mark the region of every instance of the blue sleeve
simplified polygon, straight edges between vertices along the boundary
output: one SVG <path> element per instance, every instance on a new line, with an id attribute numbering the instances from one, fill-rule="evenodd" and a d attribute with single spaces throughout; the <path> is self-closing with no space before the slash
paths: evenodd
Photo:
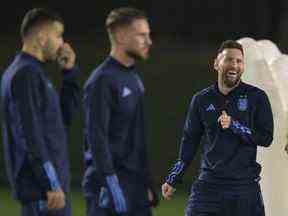
<path id="1" fill-rule="evenodd" d="M 113 101 L 113 97 L 111 88 L 109 82 L 109 80 L 104 77 L 101 77 L 90 87 L 87 93 L 88 107 L 85 111 L 87 116 L 86 121 L 88 129 L 87 133 L 88 142 L 91 147 L 93 161 L 95 161 L 99 170 L 104 176 L 111 175 L 115 173 L 111 151 L 109 147 L 109 135 L 108 137 L 110 119 Z"/>
<path id="2" fill-rule="evenodd" d="M 267 95 L 262 90 L 257 96 L 257 100 L 255 113 L 256 114 L 252 115 L 253 121 L 252 119 L 253 124 L 252 128 L 250 128 L 238 121 L 233 119 L 230 125 L 230 129 L 232 130 L 234 134 L 238 135 L 245 143 L 252 145 L 256 145 L 265 147 L 269 147 L 271 145 L 273 138 L 273 133 L 274 127 L 273 120 L 273 116 L 270 103 Z"/>
<path id="3" fill-rule="evenodd" d="M 41 80 L 38 72 L 33 71 L 33 69 L 26 68 L 18 73 L 13 81 L 12 88 L 13 95 L 16 100 L 16 105 L 19 112 L 21 124 L 21 128 L 23 129 L 25 142 L 26 143 L 25 150 L 28 156 L 29 164 L 38 181 L 39 185 L 46 191 L 51 190 L 57 190 L 61 187 L 54 167 L 49 158 L 46 145 L 44 139 L 44 135 L 42 118 L 45 101 L 46 96 L 43 84 Z"/>
<path id="4" fill-rule="evenodd" d="M 122 189 L 119 182 L 118 178 L 116 174 L 112 175 L 110 175 L 106 176 L 106 182 L 108 186 L 110 192 L 111 192 L 115 210 L 118 214 L 126 213 L 128 211 L 125 197 Z"/>
<path id="5" fill-rule="evenodd" d="M 74 115 L 80 108 L 81 98 L 81 89 L 80 87 L 77 79 L 80 73 L 80 70 L 76 67 L 73 68 L 69 70 L 63 70 L 63 80 L 61 90 L 60 92 L 61 106 L 63 121 L 66 126 L 70 125 Z"/>
<path id="6" fill-rule="evenodd" d="M 180 149 L 179 158 L 172 168 L 166 180 L 167 183 L 173 186 L 175 186 L 177 182 L 180 182 L 184 173 L 186 169 L 194 158 L 201 140 L 203 134 L 204 128 L 200 118 L 199 106 L 198 97 L 194 96 L 191 101 L 190 105 L 186 119 L 183 132 Z"/>

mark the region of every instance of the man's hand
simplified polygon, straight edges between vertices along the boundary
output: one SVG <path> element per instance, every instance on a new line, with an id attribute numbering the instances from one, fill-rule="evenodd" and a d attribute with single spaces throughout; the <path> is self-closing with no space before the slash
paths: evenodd
<path id="1" fill-rule="evenodd" d="M 173 193 L 177 190 L 175 189 L 170 185 L 168 183 L 164 183 L 162 186 L 162 196 L 167 200 L 171 200 Z"/>
<path id="2" fill-rule="evenodd" d="M 75 63 L 76 56 L 74 51 L 71 46 L 67 43 L 64 43 L 62 47 L 59 49 L 58 54 L 57 61 L 60 67 L 64 69 L 70 69 L 74 67 Z"/>
<path id="3" fill-rule="evenodd" d="M 152 192 L 149 188 L 148 191 L 148 198 L 149 202 L 152 202 L 154 197 Z"/>
<path id="4" fill-rule="evenodd" d="M 220 122 L 222 128 L 225 129 L 229 128 L 231 123 L 231 116 L 228 115 L 225 110 L 223 110 L 221 115 L 218 119 L 218 122 Z"/>
<path id="5" fill-rule="evenodd" d="M 54 210 L 61 209 L 65 207 L 65 195 L 61 188 L 60 190 L 56 191 L 49 191 L 45 194 L 47 194 L 47 206 L 49 210 Z"/>
<path id="6" fill-rule="evenodd" d="M 148 191 L 148 200 L 149 202 L 151 207 L 157 207 L 157 206 L 159 203 L 159 198 L 156 192 L 157 191 L 152 190 L 154 189 L 149 188 Z"/>

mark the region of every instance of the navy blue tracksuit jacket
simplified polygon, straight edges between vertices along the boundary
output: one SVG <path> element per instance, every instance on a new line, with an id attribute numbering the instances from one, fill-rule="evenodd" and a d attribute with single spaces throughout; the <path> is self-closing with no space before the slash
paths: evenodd
<path id="1" fill-rule="evenodd" d="M 143 184 L 149 184 L 149 172 L 147 160 L 145 137 L 144 109 L 143 105 L 144 95 L 144 88 L 142 82 L 136 72 L 134 66 L 126 67 L 112 57 L 108 57 L 91 75 L 85 85 L 84 92 L 85 128 L 85 141 L 86 145 L 85 158 L 87 167 L 83 183 L 86 195 L 93 193 L 99 188 L 99 184 L 105 184 L 104 181 L 105 176 L 115 174 L 121 177 L 121 173 L 129 173 L 129 176 L 134 176 L 137 181 L 143 181 Z"/>
<path id="2" fill-rule="evenodd" d="M 241 82 L 238 87 L 234 89 L 226 96 L 220 93 L 217 83 L 201 91 L 194 96 L 190 105 L 183 133 L 179 157 L 166 180 L 169 184 L 174 185 L 180 180 L 185 170 L 193 159 L 202 138 L 202 152 L 203 152 L 199 179 L 210 183 L 231 184 L 247 184 L 253 182 L 259 178 L 261 167 L 256 161 L 257 146 L 267 147 L 271 144 L 273 137 L 273 118 L 270 104 L 267 96 L 264 91 L 256 87 Z M 232 122 L 230 128 L 226 129 L 222 129 L 220 123 L 217 121 L 224 109 L 228 115 L 232 117 Z"/>
<path id="3" fill-rule="evenodd" d="M 14 192 L 15 198 L 24 203 L 39 200 L 45 200 L 47 190 L 56 190 L 60 187 L 67 193 L 69 189 L 69 163 L 68 156 L 65 124 L 69 124 L 73 113 L 79 105 L 80 89 L 74 77 L 78 74 L 78 70 L 74 69 L 71 71 L 63 71 L 64 76 L 60 99 L 52 84 L 46 76 L 43 70 L 43 64 L 35 58 L 21 51 L 15 58 L 11 65 L 7 69 L 3 75 L 1 85 L 1 96 L 3 119 L 3 128 L 4 150 L 8 176 Z"/>

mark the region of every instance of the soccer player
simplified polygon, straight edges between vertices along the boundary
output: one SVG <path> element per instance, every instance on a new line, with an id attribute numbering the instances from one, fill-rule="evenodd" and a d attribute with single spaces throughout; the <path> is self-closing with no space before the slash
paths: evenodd
<path id="1" fill-rule="evenodd" d="M 143 12 L 137 9 L 131 8 L 119 8 L 110 12 L 106 20 L 106 26 L 111 44 L 111 50 L 110 54 L 102 64 L 95 69 L 86 83 L 84 89 L 85 135 L 85 153 L 86 169 L 83 183 L 84 191 L 87 202 L 87 216 L 123 215 L 136 216 L 146 216 L 151 215 L 150 205 L 155 203 L 156 199 L 156 195 L 153 191 L 147 157 L 145 140 L 146 136 L 144 126 L 144 106 L 143 108 L 144 87 L 135 67 L 136 60 L 146 60 L 149 55 L 149 50 L 152 43 L 150 36 L 150 30 L 147 18 Z"/>
<path id="2" fill-rule="evenodd" d="M 66 126 L 70 123 L 72 115 L 80 104 L 80 89 L 75 79 L 79 71 L 75 66 L 75 53 L 68 43 L 63 42 L 64 25 L 61 18 L 53 12 L 43 9 L 32 9 L 25 15 L 21 27 L 21 33 L 23 44 L 22 50 L 17 55 L 2 77 L 1 88 L 2 111 L 4 116 L 3 127 L 3 133 L 7 171 L 10 182 L 16 199 L 21 203 L 23 216 L 50 216 L 70 216 L 69 201 L 65 198 L 69 190 L 69 168 L 66 138 Z M 63 77 L 63 84 L 61 90 L 60 99 L 44 70 L 45 63 L 56 60 L 62 69 Z"/>
<path id="3" fill-rule="evenodd" d="M 241 77 L 244 71 L 244 54 L 242 45 L 235 41 L 229 40 L 222 43 L 214 63 L 214 68 L 218 74 L 218 79 L 216 83 L 194 95 L 191 102 L 184 128 L 180 151 L 179 158 L 170 172 L 165 182 L 162 186 L 162 193 L 165 199 L 171 200 L 176 184 L 180 181 L 186 169 L 194 157 L 202 137 L 202 158 L 200 174 L 198 178 L 193 184 L 185 214 L 187 216 L 261 216 L 265 216 L 261 192 L 259 184 L 261 167 L 256 161 L 257 146 L 269 147 L 273 138 L 273 118 L 270 104 L 266 93 L 260 89 L 242 82 Z"/>

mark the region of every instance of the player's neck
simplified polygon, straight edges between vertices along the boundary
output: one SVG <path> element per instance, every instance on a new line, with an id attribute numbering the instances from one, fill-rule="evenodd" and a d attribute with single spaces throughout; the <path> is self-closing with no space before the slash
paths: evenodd
<path id="1" fill-rule="evenodd" d="M 131 67 L 130 66 L 135 64 L 135 60 L 127 55 L 122 49 L 112 48 L 110 53 L 110 57 L 111 56 L 121 63 L 122 64 L 127 67 Z"/>
<path id="2" fill-rule="evenodd" d="M 240 84 L 240 80 L 235 86 L 231 87 L 229 87 L 222 82 L 218 80 L 218 86 L 219 90 L 223 95 L 227 95 Z"/>
<path id="3" fill-rule="evenodd" d="M 22 47 L 22 52 L 24 52 L 34 57 L 40 61 L 42 62 L 46 61 L 44 59 L 43 53 L 40 48 L 35 45 L 31 43 L 24 43 Z"/>

